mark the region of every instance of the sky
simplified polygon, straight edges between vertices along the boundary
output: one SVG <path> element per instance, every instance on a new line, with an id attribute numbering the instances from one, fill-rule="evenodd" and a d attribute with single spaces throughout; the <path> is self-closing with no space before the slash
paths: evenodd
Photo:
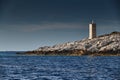
<path id="1" fill-rule="evenodd" d="M 91 20 L 95 20 L 94 21 L 97 25 L 97 35 L 100 35 L 108 33 L 115 31 L 120 31 L 120 0 L 0 0 L 0 51 L 22 51 L 33 50 L 38 48 L 42 46 L 50 46 L 67 42 L 80 40 L 88 37 L 88 24 L 91 23 Z"/>

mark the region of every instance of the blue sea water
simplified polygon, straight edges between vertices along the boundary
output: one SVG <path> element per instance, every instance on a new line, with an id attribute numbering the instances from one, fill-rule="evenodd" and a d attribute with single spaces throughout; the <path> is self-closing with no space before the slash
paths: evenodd
<path id="1" fill-rule="evenodd" d="M 95 57 L 87 56 L 77 56 L 79 57 L 71 56 L 29 56 L 25 55 L 25 56 L 15 54 L 15 52 L 1 52 L 0 55 L 0 80 L 120 80 L 120 57 L 118 56 L 99 56 Z"/>

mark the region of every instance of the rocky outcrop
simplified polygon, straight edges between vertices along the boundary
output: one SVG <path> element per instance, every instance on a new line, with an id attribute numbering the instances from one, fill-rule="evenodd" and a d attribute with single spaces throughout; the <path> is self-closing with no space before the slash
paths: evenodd
<path id="1" fill-rule="evenodd" d="M 111 54 L 119 54 L 120 52 L 120 32 L 112 32 L 112 33 L 99 36 L 93 39 L 84 39 L 79 41 L 69 42 L 62 44 L 58 44 L 53 46 L 49 46 L 41 47 L 33 51 L 26 52 L 26 53 L 33 54 L 33 53 L 36 54 L 42 54 L 46 55 L 51 54 L 59 55 L 57 54 L 72 55 L 86 55 L 95 53 L 100 54 L 104 53 L 106 54 L 110 53 Z"/>

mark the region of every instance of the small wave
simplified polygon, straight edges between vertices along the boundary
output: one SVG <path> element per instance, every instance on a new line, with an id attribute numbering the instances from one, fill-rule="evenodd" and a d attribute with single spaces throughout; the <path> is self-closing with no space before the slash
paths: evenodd
<path id="1" fill-rule="evenodd" d="M 13 68 L 21 68 L 21 66 L 14 65 L 10 65 L 0 64 L 1 67 Z"/>

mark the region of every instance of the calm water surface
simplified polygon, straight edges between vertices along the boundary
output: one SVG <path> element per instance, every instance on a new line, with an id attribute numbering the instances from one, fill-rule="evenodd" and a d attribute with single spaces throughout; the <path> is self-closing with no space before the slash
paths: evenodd
<path id="1" fill-rule="evenodd" d="M 67 56 L 24 56 L 16 55 L 15 53 L 11 52 L 6 52 L 2 53 L 1 51 L 0 56 L 0 80 L 120 80 L 120 57 L 114 56 L 107 57 L 107 56 L 96 57 L 84 56 L 77 57 Z"/>

